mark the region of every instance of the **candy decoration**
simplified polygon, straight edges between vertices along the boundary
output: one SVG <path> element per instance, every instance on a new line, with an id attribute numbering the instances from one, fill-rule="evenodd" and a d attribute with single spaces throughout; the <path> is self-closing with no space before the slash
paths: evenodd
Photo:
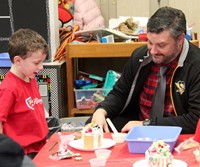
<path id="1" fill-rule="evenodd" d="M 153 143 L 145 153 L 145 157 L 147 166 L 152 167 L 165 167 L 171 165 L 173 158 L 173 157 L 170 151 L 170 146 L 162 141 L 163 140 L 158 140 L 160 141 L 153 142 Z"/>

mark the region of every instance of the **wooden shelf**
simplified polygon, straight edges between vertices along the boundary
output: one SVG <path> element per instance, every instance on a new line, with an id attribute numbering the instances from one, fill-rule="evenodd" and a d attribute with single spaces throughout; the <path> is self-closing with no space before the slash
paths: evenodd
<path id="1" fill-rule="evenodd" d="M 71 115 L 74 116 L 74 114 L 92 114 L 94 111 L 94 109 L 82 109 L 72 108 L 71 111 Z"/>
<path id="2" fill-rule="evenodd" d="M 68 117 L 72 117 L 76 114 L 92 114 L 94 110 L 88 109 L 90 110 L 84 109 L 79 109 L 75 108 L 74 93 L 73 88 L 74 90 L 73 80 L 74 82 L 74 67 L 73 63 L 74 59 L 79 58 L 110 58 L 125 57 L 129 57 L 135 49 L 144 45 L 146 45 L 146 42 L 134 42 L 126 43 L 120 42 L 118 43 L 106 43 L 108 44 L 102 43 L 94 43 L 74 44 L 68 44 L 66 48 L 67 53 L 66 54 L 66 64 L 67 84 L 68 105 Z M 199 46 L 199 41 L 197 40 L 193 40 L 192 43 L 198 46 Z"/>
<path id="3" fill-rule="evenodd" d="M 130 43 L 106 43 L 108 44 L 102 43 L 98 43 L 80 44 L 69 44 L 67 48 L 68 52 L 68 57 L 69 59 L 74 58 L 99 58 L 118 57 L 129 57 L 133 50 L 141 46 L 146 44 L 146 42 L 132 42 Z"/>

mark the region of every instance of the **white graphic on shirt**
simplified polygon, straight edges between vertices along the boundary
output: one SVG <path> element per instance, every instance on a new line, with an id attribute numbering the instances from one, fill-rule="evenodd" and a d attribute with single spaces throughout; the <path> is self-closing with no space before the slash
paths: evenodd
<path id="1" fill-rule="evenodd" d="M 175 83 L 175 84 L 177 88 L 176 92 L 178 92 L 182 95 L 184 93 L 185 89 L 185 82 L 183 81 L 179 81 Z"/>
<path id="2" fill-rule="evenodd" d="M 29 108 L 33 110 L 34 110 L 34 105 L 37 104 L 42 104 L 42 102 L 43 104 L 42 99 L 37 98 L 33 99 L 30 97 L 26 99 L 26 103 Z"/>

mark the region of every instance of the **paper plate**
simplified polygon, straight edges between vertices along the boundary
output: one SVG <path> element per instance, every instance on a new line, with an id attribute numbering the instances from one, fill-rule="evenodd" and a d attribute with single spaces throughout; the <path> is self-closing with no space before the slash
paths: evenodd
<path id="1" fill-rule="evenodd" d="M 115 145 L 116 143 L 114 140 L 106 138 L 103 138 L 102 142 L 102 146 L 100 148 L 94 149 L 87 149 L 83 147 L 83 143 L 82 139 L 74 140 L 69 143 L 69 146 L 78 150 L 85 151 L 93 151 L 99 149 L 104 149 L 109 148 Z"/>
<path id="2" fill-rule="evenodd" d="M 187 167 L 187 163 L 181 160 L 174 159 L 172 163 L 173 165 L 173 167 Z M 136 162 L 133 164 L 133 167 L 148 167 L 146 165 L 146 161 L 145 160 L 141 160 Z"/>

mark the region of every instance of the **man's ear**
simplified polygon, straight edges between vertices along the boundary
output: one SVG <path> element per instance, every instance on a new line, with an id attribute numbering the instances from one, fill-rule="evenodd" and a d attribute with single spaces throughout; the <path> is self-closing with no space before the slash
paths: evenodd
<path id="1" fill-rule="evenodd" d="M 185 38 L 185 34 L 183 33 L 177 38 L 181 41 L 183 41 Z"/>
<path id="2" fill-rule="evenodd" d="M 185 34 L 183 32 L 178 38 L 178 42 L 179 46 L 183 46 L 182 45 L 185 39 Z"/>

